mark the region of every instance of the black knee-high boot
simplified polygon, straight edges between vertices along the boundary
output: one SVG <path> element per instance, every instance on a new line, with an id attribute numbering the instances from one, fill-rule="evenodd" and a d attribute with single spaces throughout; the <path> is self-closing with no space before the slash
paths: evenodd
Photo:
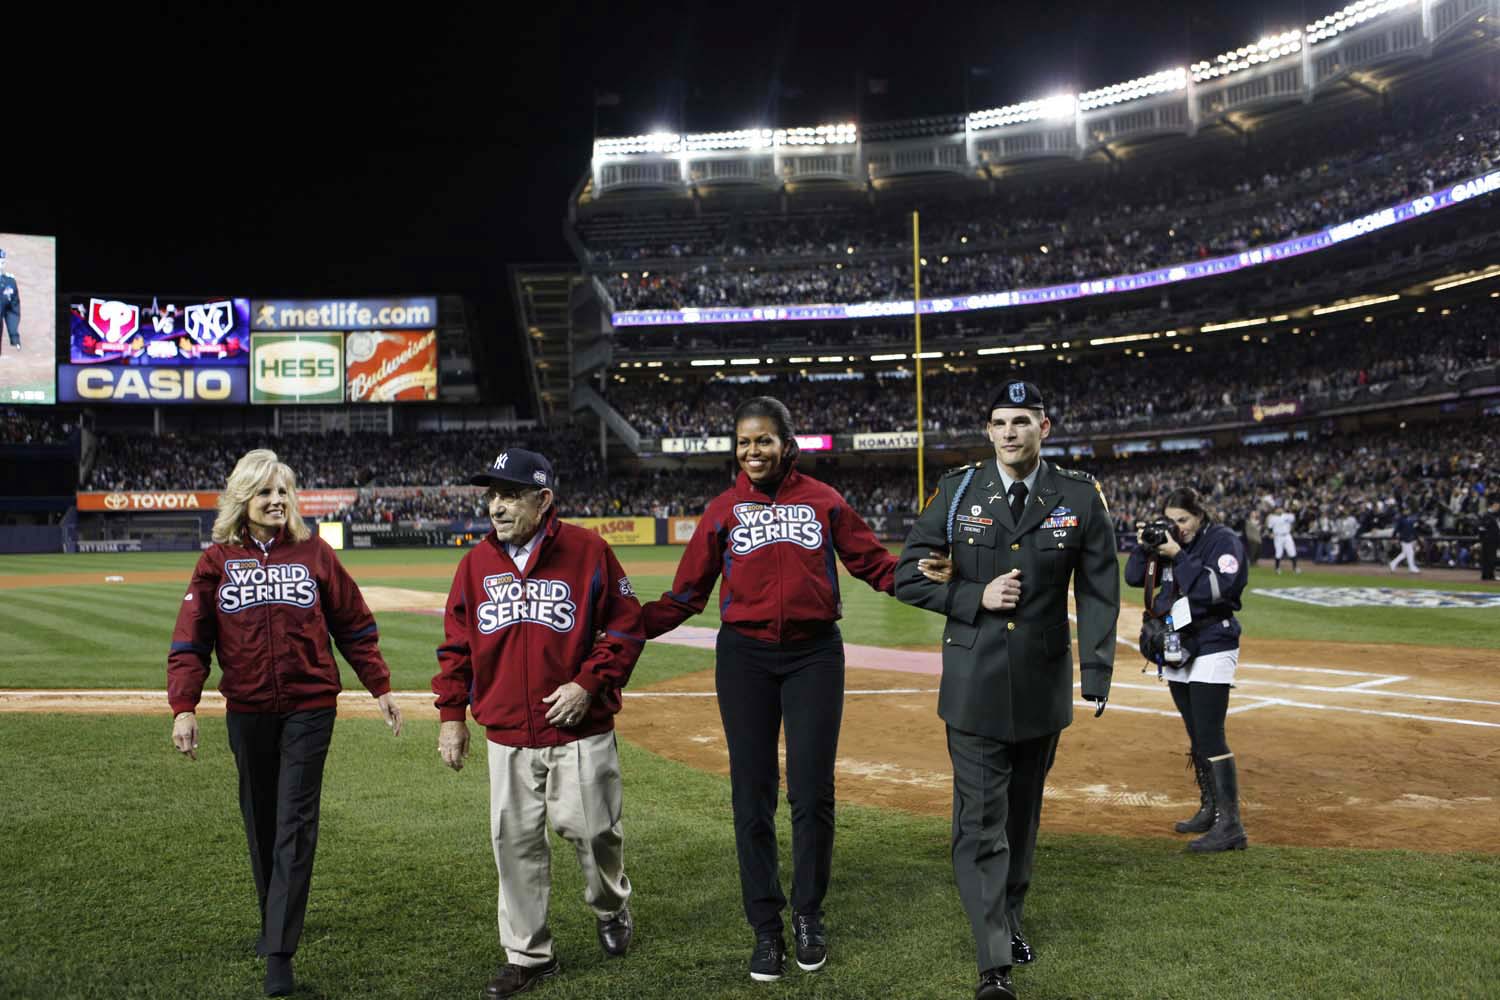
<path id="1" fill-rule="evenodd" d="M 1233 753 L 1209 760 L 1214 793 L 1215 817 L 1213 827 L 1203 836 L 1190 842 L 1188 847 L 1191 851 L 1203 853 L 1245 849 L 1249 840 L 1240 820 L 1239 811 L 1236 767 Z"/>
<path id="2" fill-rule="evenodd" d="M 1190 750 L 1189 756 L 1200 791 L 1200 809 L 1191 819 L 1177 822 L 1174 829 L 1179 833 L 1204 833 L 1211 829 L 1214 823 L 1214 790 L 1209 766 L 1196 751 Z"/>

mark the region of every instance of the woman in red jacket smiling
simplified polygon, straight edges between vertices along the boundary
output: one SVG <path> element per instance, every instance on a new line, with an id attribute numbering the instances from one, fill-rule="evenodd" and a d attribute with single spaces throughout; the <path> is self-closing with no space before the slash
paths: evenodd
<path id="1" fill-rule="evenodd" d="M 326 543 L 312 535 L 298 512 L 294 472 L 271 451 L 258 448 L 239 459 L 221 495 L 211 545 L 201 556 L 182 602 L 168 660 L 168 698 L 174 712 L 173 741 L 176 749 L 195 761 L 199 738 L 196 710 L 209 669 L 210 655 L 217 651 L 229 740 L 238 768 L 240 804 L 260 906 L 261 932 L 256 951 L 267 958 L 266 995 L 287 996 L 295 988 L 291 961 L 302 931 L 318 834 L 322 773 L 331 738 L 340 683 L 329 635 L 377 702 L 387 723 L 399 736 L 402 714 L 390 698 L 390 673 L 379 650 L 376 623 L 358 588 Z"/>
<path id="2" fill-rule="evenodd" d="M 829 885 L 834 834 L 834 767 L 844 692 L 844 650 L 837 622 L 842 613 L 836 558 L 855 576 L 881 592 L 893 594 L 896 560 L 836 490 L 795 470 L 798 451 L 789 410 L 776 398 L 758 397 L 743 402 L 734 413 L 737 462 L 741 471 L 734 485 L 709 503 L 681 560 L 670 593 L 644 606 L 646 636 L 654 639 L 703 610 L 720 575 L 720 630 L 716 647 L 716 689 L 730 757 L 733 812 L 744 909 L 757 938 L 749 969 L 756 981 L 775 981 L 784 974 L 786 953 L 782 915 L 787 901 L 779 880 L 774 818 L 779 790 L 778 737 L 784 718 L 793 844 L 792 917 L 798 966 L 809 972 L 823 968 L 828 954 L 821 905 Z"/>

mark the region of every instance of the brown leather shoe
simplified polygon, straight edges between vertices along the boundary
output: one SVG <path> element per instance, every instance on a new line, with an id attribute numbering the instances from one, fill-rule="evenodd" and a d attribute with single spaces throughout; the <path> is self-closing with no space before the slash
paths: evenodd
<path id="1" fill-rule="evenodd" d="M 633 937 L 633 919 L 627 905 L 612 917 L 599 919 L 597 923 L 598 939 L 605 953 L 612 957 L 620 957 L 625 955 Z"/>
<path id="2" fill-rule="evenodd" d="M 527 991 L 540 980 L 556 975 L 560 970 L 560 963 L 555 956 L 547 963 L 540 966 L 524 966 L 507 963 L 485 987 L 484 996 L 487 1000 L 497 1000 Z"/>

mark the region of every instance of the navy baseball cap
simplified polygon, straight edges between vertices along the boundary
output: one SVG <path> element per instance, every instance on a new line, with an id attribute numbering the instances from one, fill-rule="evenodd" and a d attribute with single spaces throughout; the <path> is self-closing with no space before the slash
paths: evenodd
<path id="1" fill-rule="evenodd" d="M 995 409 L 1008 408 L 1043 409 L 1044 405 L 1041 392 L 1035 384 L 1027 381 L 1012 381 L 1005 384 L 988 409 L 985 415 L 987 420 Z"/>
<path id="2" fill-rule="evenodd" d="M 470 485 L 487 486 L 500 482 L 514 483 L 536 488 L 554 488 L 555 478 L 551 463 L 541 454 L 523 449 L 513 448 L 499 453 L 487 469 L 470 477 Z"/>

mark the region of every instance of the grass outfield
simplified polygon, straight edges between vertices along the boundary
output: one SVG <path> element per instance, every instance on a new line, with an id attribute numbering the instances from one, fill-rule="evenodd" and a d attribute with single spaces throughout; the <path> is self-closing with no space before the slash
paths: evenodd
<path id="1" fill-rule="evenodd" d="M 196 558 L 192 553 L 58 556 L 0 556 L 0 576 L 18 581 L 57 573 L 97 575 L 98 585 L 44 586 L 0 590 L 0 633 L 8 638 L 0 666 L 0 688 L 77 687 L 163 689 L 166 651 L 182 592 Z M 1500 609 L 1324 608 L 1248 593 L 1241 618 L 1247 637 L 1425 646 L 1500 649 Z M 846 640 L 874 645 L 937 649 L 944 624 L 941 618 L 874 593 L 863 582 L 844 580 Z M 459 550 L 364 550 L 343 552 L 341 559 L 362 582 L 445 594 Z M 441 638 L 441 621 L 430 615 L 386 612 L 379 615 L 382 645 L 399 690 L 425 690 L 435 667 L 434 651 Z M 1277 577 L 1267 568 L 1252 570 L 1251 587 L 1271 590 L 1295 586 L 1378 586 L 1479 591 L 1480 583 L 1434 584 L 1405 575 L 1366 577 L 1313 571 Z M 676 650 L 648 645 L 637 678 L 655 679 L 678 672 Z M 674 547 L 621 548 L 626 565 L 663 567 L 675 563 L 682 549 Z M 635 590 L 648 600 L 670 588 L 669 573 L 632 573 Z M 133 573 L 181 571 L 179 582 L 130 582 Z M 717 626 L 716 601 L 692 625 Z M 1126 588 L 1125 605 L 1137 606 L 1142 593 Z M 125 575 L 126 584 L 104 584 L 106 575 Z M 345 685 L 357 684 L 350 671 L 345 670 Z"/>
<path id="2" fill-rule="evenodd" d="M 1026 926 L 1042 960 L 1016 975 L 1022 998 L 1500 997 L 1500 857 L 1268 847 L 1211 859 L 1183 854 L 1179 841 L 1049 835 L 1044 821 Z M 255 905 L 222 718 L 204 717 L 202 759 L 192 764 L 171 751 L 166 705 L 158 717 L 0 714 L 0 950 L 0 997 L 259 997 L 263 965 L 253 955 Z M 851 999 L 973 996 L 972 943 L 951 881 L 947 820 L 843 805 L 832 892 L 827 903 L 835 957 L 826 973 L 752 985 L 745 971 L 751 940 L 740 910 L 727 782 L 621 742 L 626 784 L 627 867 L 637 888 L 638 945 L 624 961 L 606 961 L 599 950 L 570 848 L 555 845 L 554 923 L 565 974 L 526 995 L 540 998 L 811 997 Z M 482 754 L 457 776 L 437 763 L 434 723 L 417 722 L 397 741 L 374 719 L 340 720 L 325 786 L 323 832 L 306 934 L 298 960 L 299 997 L 476 996 L 501 959 L 495 935 L 495 876 L 487 842 L 486 774 Z M 166 646 L 193 554 L 0 557 L 0 578 L 97 573 L 100 584 L 0 589 L 0 687 L 102 687 L 163 689 Z M 1500 649 L 1499 610 L 1323 609 L 1250 594 L 1243 617 L 1247 635 Z M 936 647 L 942 621 L 846 581 L 845 638 L 855 643 Z M 342 557 L 361 582 L 444 593 L 458 551 L 347 551 Z M 426 689 L 441 626 L 433 615 L 381 613 L 382 644 L 400 689 Z M 709 651 L 650 644 L 635 673 L 639 685 L 712 666 Z M 1278 577 L 1260 569 L 1251 586 L 1423 586 L 1424 580 L 1315 573 Z M 621 549 L 626 566 L 673 563 L 681 549 Z M 180 581 L 102 584 L 103 576 L 177 571 Z M 651 598 L 668 587 L 667 574 L 635 573 L 636 591 Z"/>
<path id="3" fill-rule="evenodd" d="M 1258 847 L 1226 858 L 1190 857 L 1173 841 L 1047 836 L 1044 826 L 1027 926 L 1042 959 L 1016 976 L 1024 998 L 1493 997 L 1500 968 L 1493 942 L 1500 939 L 1500 858 Z M 251 953 L 258 926 L 222 719 L 205 717 L 202 757 L 192 764 L 170 750 L 161 718 L 12 715 L 0 725 L 0 891 L 0 997 L 247 998 L 259 996 L 262 965 Z M 626 784 L 627 866 L 636 887 L 637 945 L 625 960 L 606 960 L 598 948 L 571 849 L 555 842 L 553 916 L 564 975 L 537 989 L 538 998 L 968 997 L 973 989 L 972 944 L 951 882 L 946 821 L 841 807 L 835 878 L 827 904 L 834 951 L 829 969 L 816 976 L 793 972 L 776 987 L 751 983 L 746 973 L 750 937 L 741 917 L 726 782 L 625 745 L 622 752 Z M 370 718 L 339 721 L 325 785 L 323 829 L 307 928 L 297 963 L 302 997 L 475 997 L 501 960 L 495 937 L 495 877 L 487 843 L 486 775 L 482 756 L 458 775 L 441 768 L 434 751 L 436 725 L 420 722 L 398 741 Z"/>

